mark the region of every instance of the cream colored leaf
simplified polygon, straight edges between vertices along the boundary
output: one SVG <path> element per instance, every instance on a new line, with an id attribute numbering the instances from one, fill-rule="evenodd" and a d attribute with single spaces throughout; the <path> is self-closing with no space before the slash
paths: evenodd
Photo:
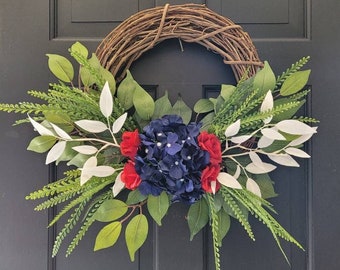
<path id="1" fill-rule="evenodd" d="M 80 185 L 86 184 L 85 183 L 94 175 L 88 170 L 86 169 L 91 168 L 98 166 L 97 165 L 97 158 L 94 156 L 92 156 L 85 162 L 82 169 L 81 168 Z"/>
<path id="2" fill-rule="evenodd" d="M 247 190 L 251 191 L 251 192 L 260 197 L 262 196 L 261 193 L 260 187 L 259 186 L 253 179 L 249 178 L 248 177 L 246 184 L 246 186 Z"/>
<path id="3" fill-rule="evenodd" d="M 80 121 L 76 121 L 75 124 L 86 131 L 93 133 L 99 133 L 103 132 L 108 129 L 106 125 L 102 122 L 95 120 L 78 120 Z"/>
<path id="4" fill-rule="evenodd" d="M 125 184 L 126 183 L 122 182 L 121 177 L 122 172 L 120 172 L 117 176 L 114 183 L 113 188 L 112 186 L 113 197 L 115 197 L 125 188 Z"/>
<path id="5" fill-rule="evenodd" d="M 285 152 L 290 155 L 302 158 L 310 158 L 310 155 L 306 153 L 306 152 L 300 149 L 292 147 L 290 147 L 285 149 Z"/>
<path id="6" fill-rule="evenodd" d="M 86 155 L 91 155 L 95 154 L 98 150 L 96 147 L 89 145 L 82 145 L 80 146 L 76 146 L 71 148 L 79 153 Z"/>
<path id="7" fill-rule="evenodd" d="M 211 181 L 211 184 L 210 182 L 212 193 L 215 194 L 216 192 L 216 181 Z"/>
<path id="8" fill-rule="evenodd" d="M 242 135 L 240 136 L 233 137 L 232 136 L 231 141 L 236 144 L 240 144 L 248 140 L 253 136 L 249 135 Z"/>
<path id="9" fill-rule="evenodd" d="M 66 141 L 60 141 L 54 145 L 50 150 L 47 155 L 45 164 L 49 164 L 57 160 L 63 153 L 65 149 L 66 145 Z"/>
<path id="10" fill-rule="evenodd" d="M 289 145 L 290 146 L 297 146 L 302 144 L 310 139 L 313 135 L 314 134 L 305 134 L 307 135 L 302 135 L 296 139 L 290 142 Z M 313 127 L 316 133 L 317 127 Z"/>
<path id="11" fill-rule="evenodd" d="M 108 81 L 107 80 L 101 92 L 99 104 L 100 105 L 100 109 L 103 115 L 107 118 L 112 114 L 113 106 L 113 98 L 110 90 Z"/>
<path id="12" fill-rule="evenodd" d="M 29 120 L 33 126 L 36 131 L 41 135 L 51 136 L 55 137 L 55 134 L 53 132 L 42 125 L 34 120 L 28 115 Z"/>
<path id="13" fill-rule="evenodd" d="M 264 136 L 260 137 L 260 138 L 257 145 L 260 148 L 264 148 L 269 146 L 275 141 L 272 139 L 268 138 Z"/>
<path id="14" fill-rule="evenodd" d="M 125 122 L 127 117 L 127 113 L 124 113 L 124 114 L 117 118 L 113 124 L 112 127 L 112 132 L 115 134 L 119 132 L 122 128 Z"/>
<path id="15" fill-rule="evenodd" d="M 256 164 L 252 163 L 248 164 L 245 168 L 248 172 L 255 174 L 261 174 L 268 173 L 276 169 L 276 166 L 269 163 L 265 163 L 263 162 L 261 166 L 257 166 Z"/>
<path id="16" fill-rule="evenodd" d="M 271 90 L 269 90 L 266 95 L 261 105 L 260 110 L 261 112 L 265 112 L 273 109 L 274 103 L 274 102 Z M 271 116 L 267 118 L 262 121 L 266 124 L 269 124 L 273 117 Z"/>
<path id="17" fill-rule="evenodd" d="M 265 128 L 261 130 L 261 133 L 266 137 L 273 140 L 286 140 L 286 138 L 280 133 L 276 130 L 272 128 Z"/>
<path id="18" fill-rule="evenodd" d="M 288 119 L 290 120 L 285 120 L 281 121 L 275 125 L 276 128 L 286 133 L 290 134 L 301 135 L 312 134 L 316 133 L 316 130 L 308 125 L 300 121 L 296 120 Z"/>
<path id="19" fill-rule="evenodd" d="M 72 140 L 72 139 L 68 133 L 67 133 L 59 127 L 56 125 L 52 123 L 50 123 L 53 128 L 57 134 L 58 135 L 62 138 L 66 140 Z"/>
<path id="20" fill-rule="evenodd" d="M 235 179 L 238 179 L 241 173 L 241 169 L 239 165 L 237 165 L 236 170 L 233 176 Z"/>
<path id="21" fill-rule="evenodd" d="M 227 127 L 226 132 L 225 130 L 225 135 L 227 138 L 237 135 L 240 129 L 241 125 L 241 121 L 240 119 L 238 120 Z"/>
<path id="22" fill-rule="evenodd" d="M 253 151 L 250 151 L 249 154 L 249 156 L 251 160 L 254 164 L 258 166 L 262 166 L 263 162 L 262 161 L 258 154 Z"/>
<path id="23" fill-rule="evenodd" d="M 223 185 L 231 188 L 238 189 L 242 189 L 242 187 L 238 181 L 231 175 L 227 173 L 223 172 L 220 172 L 218 176 L 217 175 L 217 180 Z"/>
<path id="24" fill-rule="evenodd" d="M 275 162 L 281 165 L 285 166 L 294 167 L 298 167 L 300 166 L 290 155 L 286 154 L 275 154 L 277 155 L 272 154 L 268 154 L 268 157 Z"/>

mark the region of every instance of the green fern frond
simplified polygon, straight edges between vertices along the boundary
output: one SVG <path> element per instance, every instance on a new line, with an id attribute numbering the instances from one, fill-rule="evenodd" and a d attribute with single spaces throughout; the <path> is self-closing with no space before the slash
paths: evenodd
<path id="1" fill-rule="evenodd" d="M 108 199 L 112 198 L 112 192 L 113 191 L 109 190 L 102 194 L 97 197 L 94 201 L 91 208 L 90 209 L 87 213 L 85 218 L 83 224 L 78 232 L 71 242 L 66 252 L 66 257 L 68 257 L 73 251 L 84 236 L 90 227 L 94 222 L 95 221 L 95 217 L 94 215 L 99 208 L 102 204 L 102 203 Z M 56 255 L 55 253 L 54 256 Z"/>
<path id="2" fill-rule="evenodd" d="M 33 200 L 40 199 L 45 197 L 54 196 L 54 195 L 59 193 L 66 192 L 70 190 L 74 191 L 76 187 L 80 187 L 79 181 L 80 171 L 78 170 L 72 170 L 67 173 L 66 177 L 59 180 L 55 182 L 49 183 L 39 190 L 35 191 L 31 193 L 27 196 L 26 197 L 27 200 Z"/>
<path id="3" fill-rule="evenodd" d="M 78 222 L 83 211 L 85 207 L 89 200 L 90 199 L 86 199 L 79 204 L 79 205 L 71 215 L 67 222 L 65 224 L 63 228 L 59 233 L 56 238 L 54 243 L 52 252 L 52 256 L 55 256 L 58 252 L 62 243 L 65 238 L 71 231 L 77 223 Z"/>
<path id="4" fill-rule="evenodd" d="M 47 109 L 47 105 L 28 102 L 21 102 L 17 104 L 0 104 L 0 111 L 11 113 L 11 112 L 24 114 L 29 113 L 39 114 L 43 112 Z"/>
<path id="5" fill-rule="evenodd" d="M 211 217 L 211 224 L 213 239 L 213 245 L 215 264 L 215 268 L 216 270 L 220 270 L 220 260 L 219 241 L 218 237 L 219 231 L 219 226 L 218 217 L 215 206 L 214 200 L 211 194 L 207 194 L 207 199 L 210 211 Z"/>
<path id="6" fill-rule="evenodd" d="M 50 208 L 54 206 L 62 203 L 71 199 L 77 195 L 78 193 L 78 189 L 80 188 L 76 188 L 73 190 L 68 190 L 53 197 L 45 201 L 38 205 L 33 209 L 36 211 L 40 211 L 45 209 Z"/>
<path id="7" fill-rule="evenodd" d="M 254 241 L 255 241 L 255 237 L 250 225 L 248 221 L 248 217 L 244 215 L 242 210 L 239 206 L 235 200 L 235 199 L 229 191 L 231 190 L 223 186 L 221 189 L 220 189 L 225 202 L 229 205 L 235 216 L 240 223 L 243 227 L 247 233 L 250 238 Z M 248 208 L 246 208 L 249 210 L 252 210 Z"/>
<path id="8" fill-rule="evenodd" d="M 301 116 L 299 117 L 294 117 L 293 119 L 299 120 L 299 121 L 307 123 L 319 123 L 320 121 L 314 118 Z"/>

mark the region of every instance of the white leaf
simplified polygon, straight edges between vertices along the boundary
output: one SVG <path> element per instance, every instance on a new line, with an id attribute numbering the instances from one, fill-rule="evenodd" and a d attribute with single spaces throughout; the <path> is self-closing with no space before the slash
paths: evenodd
<path id="1" fill-rule="evenodd" d="M 260 148 L 264 148 L 269 146 L 275 141 L 272 139 L 268 138 L 264 136 L 260 137 L 260 138 L 257 145 Z"/>
<path id="2" fill-rule="evenodd" d="M 260 110 L 261 112 L 265 112 L 273 109 L 274 103 L 274 102 L 271 90 L 269 90 L 266 95 L 262 103 Z M 271 121 L 273 117 L 271 116 L 263 120 L 264 123 L 267 124 Z"/>
<path id="3" fill-rule="evenodd" d="M 108 84 L 107 80 L 101 92 L 99 104 L 100 105 L 100 109 L 103 115 L 107 118 L 112 114 L 113 106 L 113 99 L 109 86 L 109 82 Z"/>
<path id="4" fill-rule="evenodd" d="M 297 120 L 296 120 L 288 119 L 290 120 L 285 120 L 281 121 L 275 125 L 276 128 L 286 133 L 300 135 L 312 134 L 316 133 L 316 129 L 315 129 L 304 123 Z"/>
<path id="5" fill-rule="evenodd" d="M 115 180 L 114 184 L 112 188 L 113 193 L 113 197 L 115 197 L 124 189 L 125 185 L 125 184 L 126 183 L 122 182 L 121 177 L 122 172 L 120 172 L 117 176 Z"/>
<path id="6" fill-rule="evenodd" d="M 80 120 L 75 122 L 75 124 L 86 131 L 93 133 L 98 133 L 103 132 L 108 129 L 106 125 L 106 124 L 103 123 L 99 121 L 95 120 Z"/>
<path id="7" fill-rule="evenodd" d="M 232 136 L 231 141 L 236 144 L 240 144 L 248 140 L 253 136 L 249 135 L 242 135 L 240 136 L 233 137 Z"/>
<path id="8" fill-rule="evenodd" d="M 240 175 L 241 171 L 241 169 L 239 165 L 238 164 L 235 172 L 233 176 L 235 179 L 238 179 Z"/>
<path id="9" fill-rule="evenodd" d="M 98 166 L 97 165 L 97 158 L 94 156 L 92 156 L 85 162 L 82 169 L 81 168 L 80 185 L 86 184 L 85 183 L 94 175 L 88 170 L 86 169 L 91 168 Z"/>
<path id="10" fill-rule="evenodd" d="M 216 192 L 216 181 L 211 181 L 210 186 L 211 184 L 212 193 L 215 194 Z"/>
<path id="11" fill-rule="evenodd" d="M 260 197 L 261 197 L 261 191 L 259 186 L 253 179 L 249 178 L 248 177 L 246 184 L 246 186 L 247 190 L 251 191 L 251 192 Z"/>
<path id="12" fill-rule="evenodd" d="M 45 164 L 50 164 L 50 163 L 55 161 L 61 156 L 65 149 L 66 145 L 66 141 L 60 141 L 54 145 L 50 150 L 47 155 Z"/>
<path id="13" fill-rule="evenodd" d="M 307 135 L 303 135 L 298 138 L 294 140 L 289 143 L 289 146 L 297 146 L 301 144 L 302 144 L 310 139 L 313 135 L 314 134 L 305 134 Z M 313 127 L 315 130 L 316 132 L 317 128 L 317 127 Z"/>
<path id="14" fill-rule="evenodd" d="M 249 172 L 255 174 L 261 174 L 268 173 L 276 169 L 276 166 L 269 163 L 265 163 L 263 162 L 261 166 L 257 166 L 256 164 L 252 163 L 248 164 L 245 169 Z"/>
<path id="15" fill-rule="evenodd" d="M 115 171 L 115 169 L 109 166 L 98 166 L 94 167 L 87 167 L 82 169 L 82 173 L 83 172 L 86 174 L 98 177 L 106 177 L 112 175 Z"/>
<path id="16" fill-rule="evenodd" d="M 227 173 L 223 172 L 220 172 L 218 176 L 217 175 L 217 180 L 223 185 L 231 188 L 238 189 L 242 189 L 242 187 L 238 181 L 231 175 Z"/>
<path id="17" fill-rule="evenodd" d="M 67 133 L 59 127 L 56 125 L 52 123 L 50 123 L 53 128 L 57 134 L 58 135 L 62 138 L 66 140 L 72 140 L 72 139 L 69 135 L 68 133 Z"/>
<path id="18" fill-rule="evenodd" d="M 228 138 L 234 136 L 238 133 L 240 129 L 241 123 L 240 119 L 238 120 L 234 123 L 233 123 L 227 127 L 226 131 L 225 132 L 225 136 Z"/>
<path id="19" fill-rule="evenodd" d="M 124 114 L 117 118 L 113 124 L 112 127 L 112 132 L 115 134 L 119 132 L 123 126 L 125 122 L 127 117 L 127 113 L 124 113 Z"/>
<path id="20" fill-rule="evenodd" d="M 41 135 L 54 136 L 55 138 L 55 134 L 53 134 L 53 132 L 42 125 L 34 120 L 28 115 L 28 117 L 35 130 Z"/>
<path id="21" fill-rule="evenodd" d="M 288 147 L 290 148 L 286 148 L 285 151 L 288 154 L 302 158 L 310 158 L 310 155 L 308 154 L 304 151 L 300 149 L 292 147 Z"/>
<path id="22" fill-rule="evenodd" d="M 276 130 L 272 128 L 265 128 L 261 130 L 261 133 L 266 137 L 273 140 L 286 140 L 286 138 Z"/>
<path id="23" fill-rule="evenodd" d="M 98 150 L 96 147 L 89 145 L 82 145 L 80 146 L 76 146 L 71 148 L 79 153 L 87 155 L 91 155 L 95 154 Z"/>
<path id="24" fill-rule="evenodd" d="M 249 154 L 249 156 L 252 162 L 257 166 L 262 166 L 263 163 L 261 159 L 258 154 L 252 151 L 250 151 Z"/>
<path id="25" fill-rule="evenodd" d="M 300 166 L 290 155 L 286 154 L 278 154 L 276 155 L 272 154 L 268 154 L 268 157 L 275 162 L 281 165 L 286 166 L 294 167 L 298 167 Z"/>

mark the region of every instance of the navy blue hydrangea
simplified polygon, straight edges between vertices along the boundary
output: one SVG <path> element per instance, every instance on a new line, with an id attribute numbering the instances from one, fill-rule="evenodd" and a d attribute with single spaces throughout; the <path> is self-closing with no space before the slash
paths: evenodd
<path id="1" fill-rule="evenodd" d="M 138 151 L 135 160 L 135 168 L 142 180 L 139 189 L 142 194 L 147 195 L 151 194 L 157 197 L 163 190 L 172 195 L 172 202 L 178 201 L 187 202 L 191 204 L 200 199 L 203 193 L 201 186 L 201 172 L 209 164 L 209 153 L 198 146 L 197 141 L 197 137 L 199 134 L 200 125 L 196 123 L 192 123 L 185 125 L 181 117 L 176 115 L 167 115 L 159 119 L 153 120 L 144 128 L 144 132 L 140 134 L 141 146 Z"/>

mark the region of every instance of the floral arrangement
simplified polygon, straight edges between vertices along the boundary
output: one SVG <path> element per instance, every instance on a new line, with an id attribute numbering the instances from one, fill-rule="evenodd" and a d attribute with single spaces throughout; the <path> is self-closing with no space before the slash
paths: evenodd
<path id="1" fill-rule="evenodd" d="M 286 256 L 279 242 L 281 238 L 302 247 L 271 215 L 276 211 L 267 199 L 276 196 L 271 178 L 267 175 L 279 165 L 298 167 L 297 158 L 310 158 L 302 148 L 304 142 L 308 141 L 316 131 L 316 127 L 312 127 L 307 123 L 316 123 L 316 119 L 295 115 L 304 103 L 309 90 L 305 88 L 311 70 L 299 70 L 308 62 L 308 57 L 302 58 L 276 78 L 268 63 L 249 79 L 246 73 L 236 86 L 222 85 L 219 97 L 198 100 L 193 109 L 196 114 L 196 120 L 192 121 L 192 111 L 180 97 L 173 106 L 166 94 L 155 100 L 135 81 L 130 73 L 118 85 L 112 74 L 101 66 L 95 54 L 90 57 L 87 49 L 77 41 L 70 49 L 70 55 L 80 64 L 78 86 L 74 86 L 74 69 L 70 61 L 61 55 L 48 54 L 48 64 L 52 73 L 59 79 L 59 83 L 51 83 L 48 92 L 32 90 L 27 92 L 32 96 L 43 100 L 45 104 L 25 102 L 14 104 L 0 104 L 0 110 L 28 114 L 27 118 L 17 121 L 17 125 L 29 121 L 39 134 L 30 143 L 27 149 L 39 153 L 47 152 L 46 164 L 65 162 L 70 166 L 62 179 L 49 184 L 27 196 L 29 200 L 46 199 L 34 209 L 41 210 L 60 204 L 65 205 L 51 222 L 50 227 L 66 214 L 70 215 L 56 238 L 52 256 L 56 255 L 64 239 L 78 223 L 82 223 L 68 247 L 67 256 L 71 253 L 94 222 L 104 223 L 95 240 L 94 251 L 113 246 L 121 234 L 125 234 L 126 244 L 131 260 L 135 260 L 135 254 L 147 238 L 149 222 L 144 214 L 147 210 L 155 222 L 160 225 L 170 206 L 177 202 L 188 204 L 187 220 L 191 239 L 208 223 L 211 227 L 216 270 L 220 269 L 219 249 L 230 226 L 230 218 L 238 220 L 252 240 L 256 240 L 248 219 L 248 213 L 254 216 L 269 229 L 282 253 Z"/>

